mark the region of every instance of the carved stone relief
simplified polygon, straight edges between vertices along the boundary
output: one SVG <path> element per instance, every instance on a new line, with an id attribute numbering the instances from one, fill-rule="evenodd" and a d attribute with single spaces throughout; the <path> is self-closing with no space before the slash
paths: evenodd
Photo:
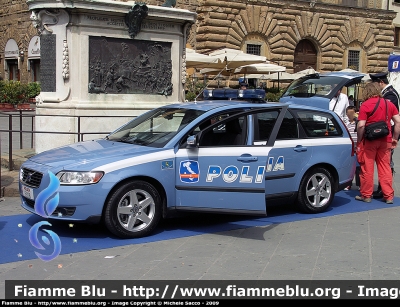
<path id="1" fill-rule="evenodd" d="M 59 16 L 61 13 L 59 9 L 45 9 L 47 10 L 33 11 L 31 13 L 30 18 L 35 28 L 37 29 L 39 36 L 43 33 L 50 34 L 54 31 L 47 26 L 57 24 L 59 20 Z"/>
<path id="2" fill-rule="evenodd" d="M 172 74 L 171 43 L 167 42 L 163 42 L 140 40 L 136 40 L 91 36 L 89 39 L 89 80 L 88 89 L 89 93 L 136 94 L 158 94 L 167 96 L 172 95 Z"/>
<path id="3" fill-rule="evenodd" d="M 127 14 L 125 18 L 125 22 L 128 27 L 128 31 L 129 35 L 131 38 L 135 38 L 138 33 L 140 32 L 141 28 L 142 21 L 148 16 L 148 8 L 145 3 L 136 3 Z"/>

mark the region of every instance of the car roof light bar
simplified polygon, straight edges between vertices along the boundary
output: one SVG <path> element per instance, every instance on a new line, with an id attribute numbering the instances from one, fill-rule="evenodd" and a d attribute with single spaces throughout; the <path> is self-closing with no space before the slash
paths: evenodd
<path id="1" fill-rule="evenodd" d="M 265 89 L 243 89 L 245 90 L 239 89 L 205 89 L 203 93 L 203 99 L 206 100 L 243 100 L 256 101 L 260 101 L 264 102 L 265 96 Z"/>

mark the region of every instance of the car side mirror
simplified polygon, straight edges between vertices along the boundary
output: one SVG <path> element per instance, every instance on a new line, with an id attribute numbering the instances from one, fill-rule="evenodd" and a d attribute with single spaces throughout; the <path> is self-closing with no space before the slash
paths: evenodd
<path id="1" fill-rule="evenodd" d="M 188 136 L 186 143 L 188 145 L 185 147 L 189 148 L 193 148 L 197 147 L 197 139 L 196 135 L 192 135 Z"/>

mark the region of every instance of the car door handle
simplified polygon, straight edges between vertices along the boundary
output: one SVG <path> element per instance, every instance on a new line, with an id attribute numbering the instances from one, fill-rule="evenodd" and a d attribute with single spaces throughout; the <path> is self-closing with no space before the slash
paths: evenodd
<path id="1" fill-rule="evenodd" d="M 307 147 L 301 146 L 303 145 L 299 145 L 295 147 L 294 150 L 294 151 L 299 152 L 303 152 L 307 151 Z"/>
<path id="2" fill-rule="evenodd" d="M 245 155 L 238 157 L 237 160 L 243 162 L 253 162 L 258 160 L 258 157 L 250 156 L 252 155 L 248 156 L 243 156 Z"/>

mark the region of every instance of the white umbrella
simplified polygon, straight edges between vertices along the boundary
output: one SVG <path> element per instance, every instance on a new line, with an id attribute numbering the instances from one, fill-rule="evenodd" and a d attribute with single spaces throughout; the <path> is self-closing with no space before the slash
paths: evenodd
<path id="1" fill-rule="evenodd" d="M 285 72 L 275 72 L 275 73 L 268 75 L 264 78 L 272 81 L 278 81 L 278 90 L 281 81 L 291 81 L 296 79 L 298 77 L 294 74 L 292 74 Z"/>
<path id="2" fill-rule="evenodd" d="M 340 72 L 344 72 L 353 73 L 363 74 L 365 76 L 362 79 L 362 81 L 366 81 L 370 80 L 369 74 L 363 73 L 353 69 L 347 68 L 340 70 Z"/>
<path id="3" fill-rule="evenodd" d="M 286 71 L 286 67 L 266 62 L 268 63 L 263 63 L 251 64 L 243 66 L 241 66 L 235 69 L 235 74 L 266 74 L 272 72 L 281 72 Z"/>
<path id="4" fill-rule="evenodd" d="M 198 53 L 192 49 L 187 48 L 186 51 L 186 67 L 189 68 L 195 68 L 208 67 L 214 65 L 220 65 L 221 63 L 220 59 L 217 57 L 215 57 L 199 53 Z"/>
<path id="5" fill-rule="evenodd" d="M 219 58 L 221 62 L 221 66 L 219 67 L 213 66 L 216 68 L 224 69 L 228 71 L 232 70 L 232 75 L 235 69 L 241 66 L 252 64 L 260 63 L 264 63 L 267 61 L 266 57 L 245 53 L 243 51 L 229 48 L 225 48 L 219 50 L 213 51 L 208 55 Z"/>
<path id="6" fill-rule="evenodd" d="M 305 76 L 306 75 L 318 73 L 317 71 L 316 71 L 311 67 L 308 68 L 297 72 L 295 74 L 300 76 L 303 75 Z"/>
<path id="7" fill-rule="evenodd" d="M 223 69 L 209 68 L 203 68 L 202 70 L 201 68 L 199 72 L 202 74 L 213 75 L 217 75 L 219 74 L 225 76 L 231 76 L 233 74 L 232 70 L 226 71 L 228 70 Z"/>
<path id="8" fill-rule="evenodd" d="M 346 68 L 341 70 L 340 71 L 340 72 L 344 72 L 357 73 L 362 73 L 358 71 L 350 68 Z"/>
<path id="9" fill-rule="evenodd" d="M 266 75 L 265 78 L 266 79 L 273 81 L 286 81 L 295 80 L 296 78 L 297 77 L 293 74 L 292 74 L 285 72 L 278 72 L 268 75 Z"/>
<path id="10" fill-rule="evenodd" d="M 267 79 L 266 76 L 267 78 L 268 74 L 248 74 L 244 76 L 248 79 Z"/>

